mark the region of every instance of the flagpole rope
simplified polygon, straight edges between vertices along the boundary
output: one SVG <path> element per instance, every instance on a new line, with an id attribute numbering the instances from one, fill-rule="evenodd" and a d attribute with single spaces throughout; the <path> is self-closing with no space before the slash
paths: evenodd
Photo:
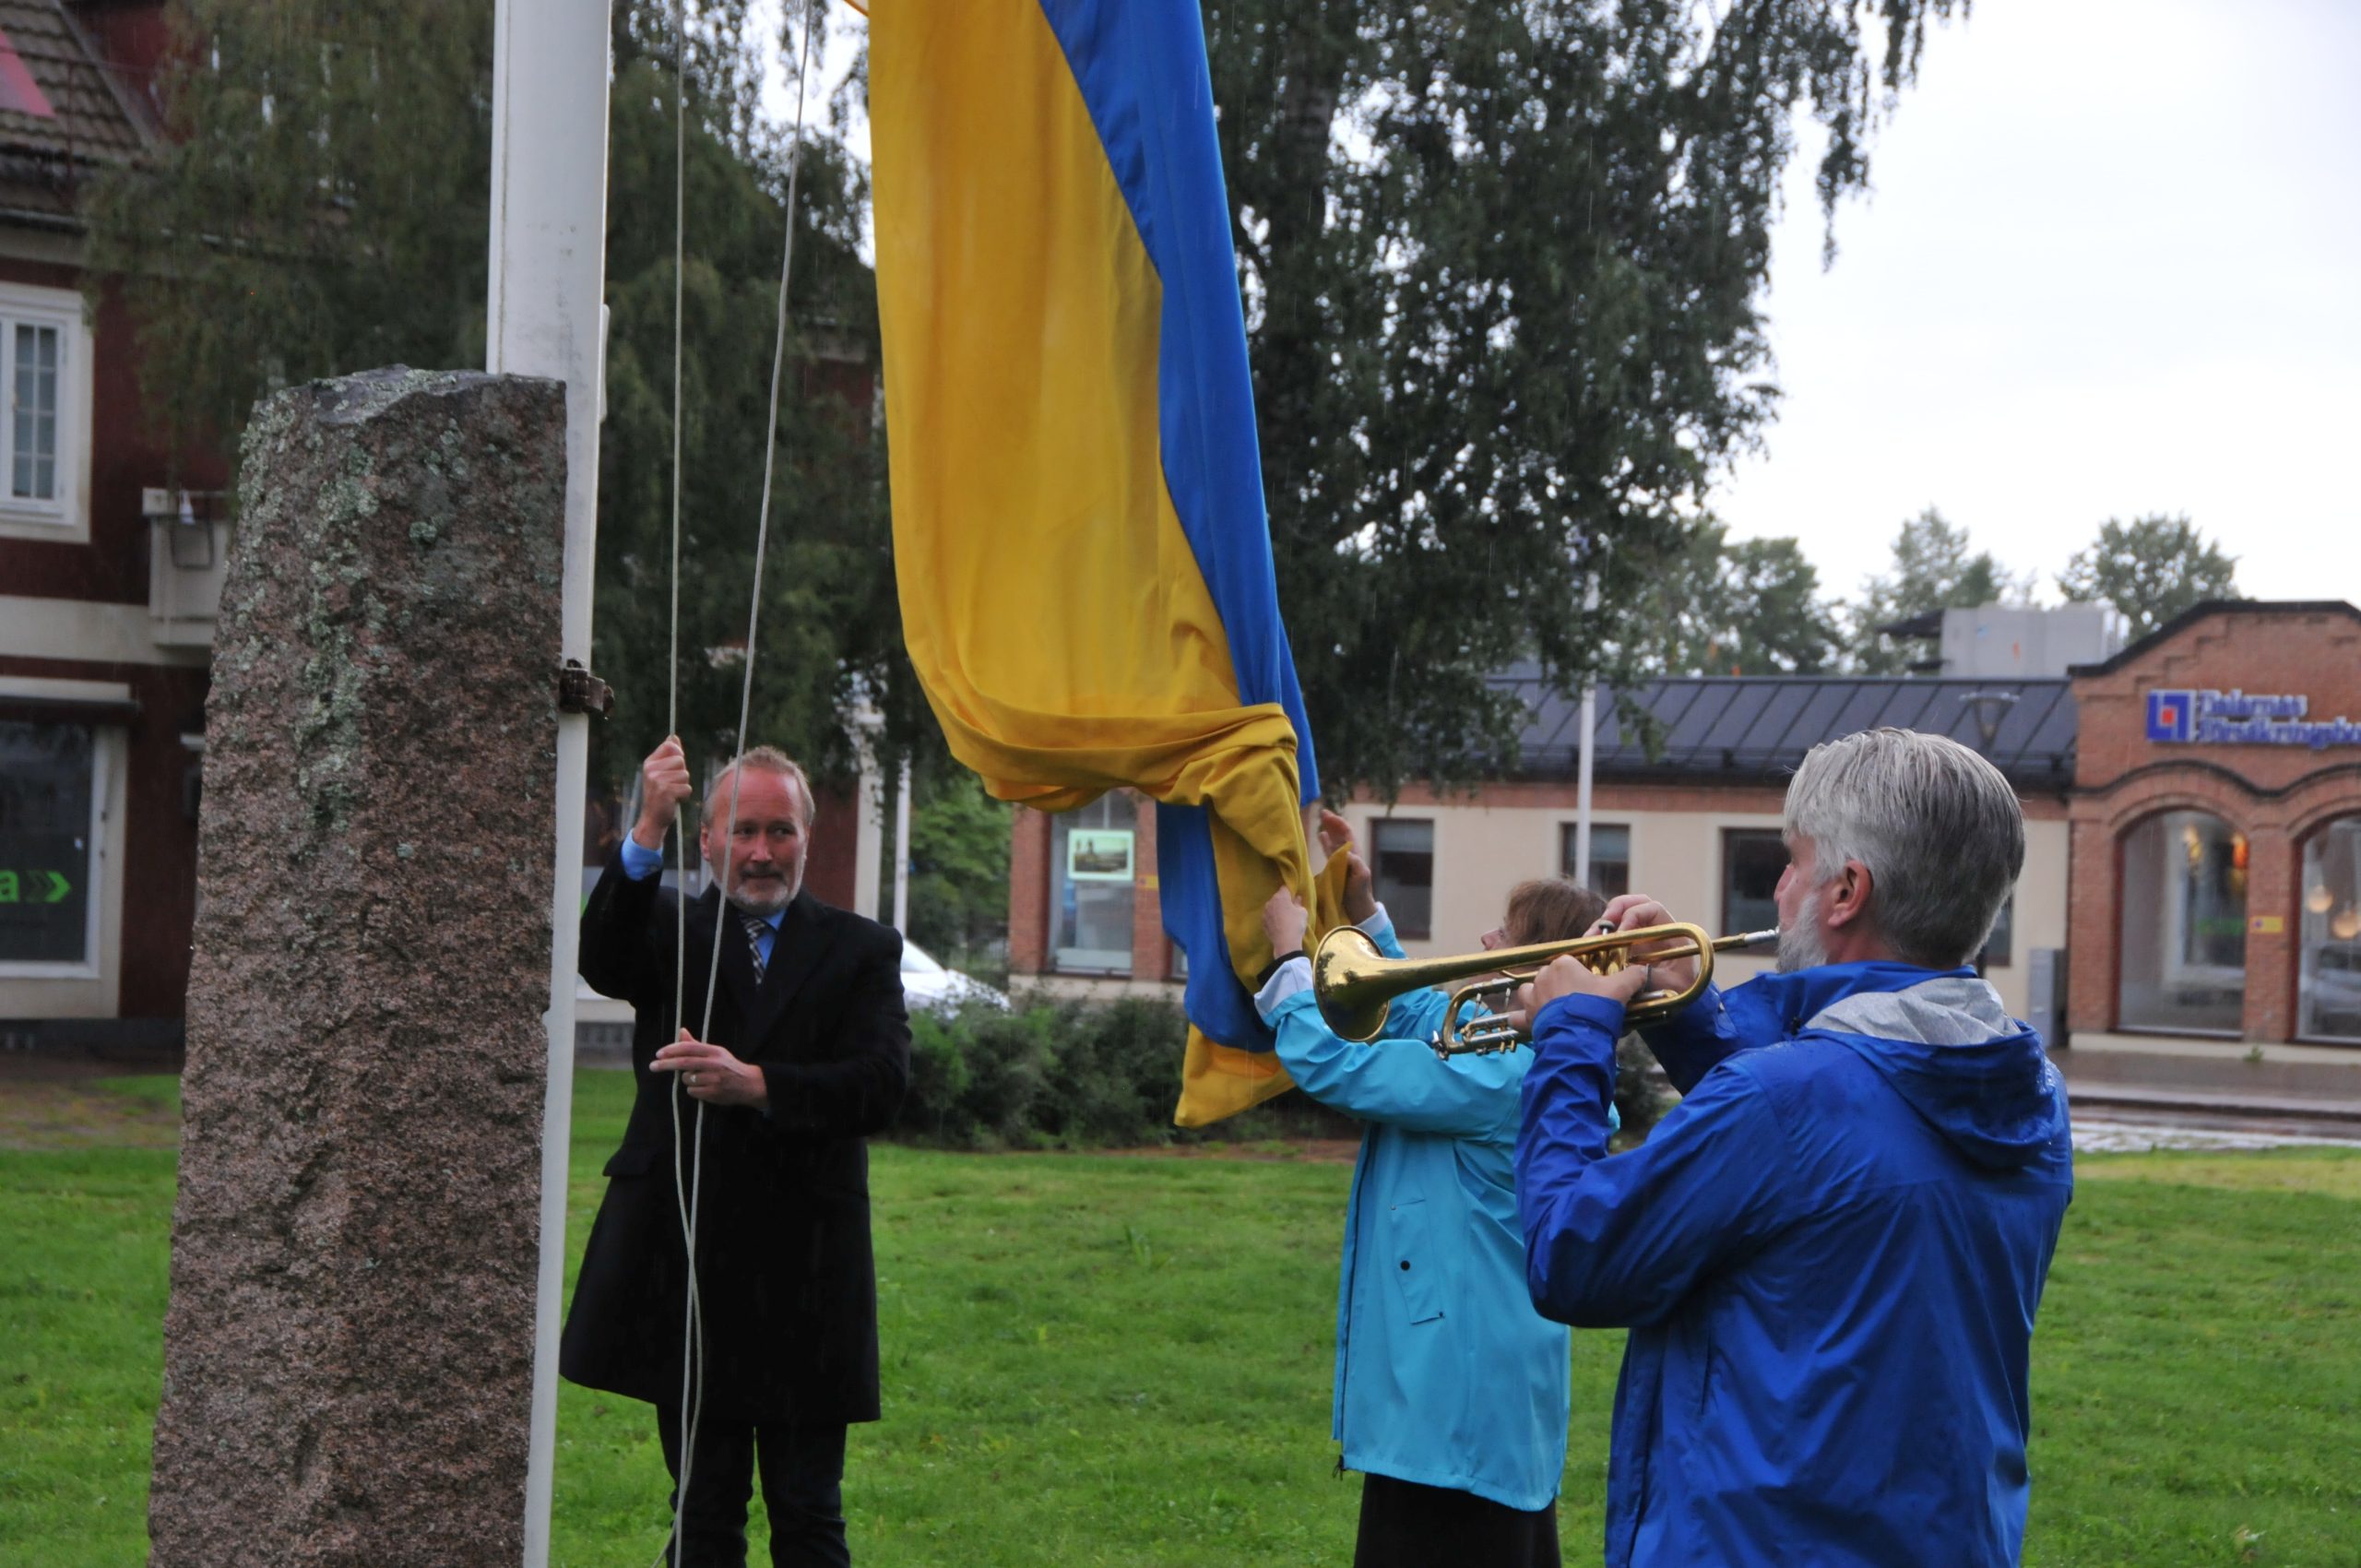
<path id="1" fill-rule="evenodd" d="M 675 75 L 675 207 L 669 597 L 670 604 L 667 738 L 679 735 L 681 524 L 682 490 L 685 229 L 685 158 L 688 77 L 684 0 L 675 0 L 671 9 Z M 678 1410 L 680 1455 L 668 1551 L 658 1551 L 657 1562 L 679 1563 L 682 1555 L 685 1502 L 694 1459 L 693 1429 L 690 1419 L 693 1393 L 692 1362 L 699 1357 L 704 1338 L 694 1257 L 694 1228 L 691 1197 L 693 1184 L 682 1170 L 682 1080 L 675 1074 L 668 1094 L 673 1134 L 675 1193 L 687 1261 L 684 1303 L 682 1384 Z M 677 1021 L 685 1011 L 687 899 L 686 824 L 676 817 L 673 849 L 675 872 L 675 992 L 672 1016 Z M 701 1154 L 702 1104 L 692 1134 Z"/>
<path id="2" fill-rule="evenodd" d="M 734 853 L 734 831 L 756 667 L 762 589 L 774 493 L 779 406 L 788 339 L 789 309 L 812 42 L 819 10 L 818 0 L 809 0 L 799 52 L 796 108 L 789 149 L 783 248 L 775 319 L 775 347 L 769 390 L 765 460 L 750 600 L 741 704 L 730 771 L 731 783 L 718 885 L 725 900 Z M 676 1197 L 681 1206 L 687 1265 L 679 1475 L 674 1499 L 670 1560 L 681 1565 L 684 1511 L 705 1388 L 706 1339 L 702 1323 L 696 1253 L 706 1101 L 699 1101 L 690 1134 L 691 1155 L 684 1181 L 681 1159 L 680 1075 L 671 1086 Z M 685 219 L 686 39 L 682 0 L 674 0 L 678 118 L 676 136 L 674 404 L 673 410 L 671 724 L 667 732 L 677 733 L 678 641 L 682 405 L 682 284 Z M 685 997 L 685 829 L 675 836 L 682 869 L 676 943 L 676 1020 L 683 1011 Z M 718 908 L 698 1039 L 709 1039 L 718 985 L 721 931 Z"/>

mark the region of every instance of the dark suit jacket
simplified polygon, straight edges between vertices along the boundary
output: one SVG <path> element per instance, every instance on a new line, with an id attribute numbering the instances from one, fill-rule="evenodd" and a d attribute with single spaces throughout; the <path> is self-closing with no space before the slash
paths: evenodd
<path id="1" fill-rule="evenodd" d="M 738 919 L 720 921 L 720 974 L 708 1036 L 765 1074 L 770 1114 L 743 1107 L 706 1107 L 698 1182 L 697 1275 L 705 1333 L 704 1410 L 731 1420 L 872 1421 L 880 1416 L 875 1297 L 864 1138 L 891 1123 L 908 1081 L 909 1039 L 899 975 L 900 937 L 890 928 L 820 903 L 805 892 L 788 908 L 759 988 L 749 942 Z M 594 989 L 635 1005 L 634 1066 L 639 1088 L 623 1144 L 604 1168 L 610 1185 L 596 1218 L 561 1344 L 561 1371 L 571 1382 L 669 1405 L 681 1401 L 687 1262 L 675 1182 L 674 1078 L 648 1069 L 655 1051 L 674 1039 L 675 898 L 656 875 L 632 882 L 616 853 L 587 904 L 581 925 L 579 972 Z M 688 910 L 685 1010 L 693 1032 L 702 1017 L 720 900 L 710 887 Z M 679 1096 L 680 1170 L 688 1177 L 698 1101 Z"/>

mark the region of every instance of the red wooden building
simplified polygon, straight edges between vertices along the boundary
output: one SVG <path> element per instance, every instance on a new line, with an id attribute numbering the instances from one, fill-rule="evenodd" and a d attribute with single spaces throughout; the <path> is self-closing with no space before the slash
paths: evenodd
<path id="1" fill-rule="evenodd" d="M 220 484 L 220 472 L 171 462 L 146 434 L 131 334 L 113 299 L 85 300 L 79 196 L 100 167 L 136 156 L 158 132 L 150 82 L 167 39 L 162 5 L 0 1 L 0 370 L 9 398 L 0 427 L 0 1051 L 170 1049 L 177 1040 L 195 900 L 196 821 L 208 652 L 227 539 L 204 492 Z"/>

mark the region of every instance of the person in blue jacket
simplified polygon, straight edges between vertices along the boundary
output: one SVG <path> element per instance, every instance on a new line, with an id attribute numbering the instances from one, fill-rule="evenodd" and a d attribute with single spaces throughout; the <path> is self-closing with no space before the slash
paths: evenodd
<path id="1" fill-rule="evenodd" d="M 1366 1044 L 1344 1040 L 1323 1024 L 1311 992 L 1302 908 L 1283 889 L 1265 909 L 1265 928 L 1281 959 L 1256 997 L 1285 1067 L 1306 1094 L 1366 1123 L 1347 1206 L 1339 1280 L 1333 1433 L 1344 1446 L 1338 1467 L 1364 1473 L 1356 1568 L 1449 1563 L 1457 1568 L 1549 1568 L 1559 1562 L 1555 1504 L 1564 1464 L 1569 1411 L 1569 1333 L 1536 1313 L 1527 1299 L 1510 1163 L 1528 1051 L 1439 1058 L 1429 1045 L 1448 1004 L 1443 992 L 1424 990 L 1394 1004 L 1382 1038 Z M 1520 885 L 1486 947 L 1580 935 L 1605 907 L 1601 897 L 1560 878 Z M 1345 911 L 1393 957 L 1402 951 L 1357 856 L 1346 881 Z M 1342 818 L 1325 815 L 1323 836 L 1335 852 L 1347 830 Z"/>
<path id="2" fill-rule="evenodd" d="M 1533 1020 L 1536 1061 L 1525 1081 L 1515 1169 L 1533 1301 L 1548 1317 L 1578 1326 L 1630 1328 L 1612 1429 L 1605 1556 L 1609 1568 L 1684 1564 L 1996 1568 L 2019 1562 L 2028 1503 L 2029 1337 L 2072 1186 L 2064 1087 L 2034 1031 L 2011 1018 L 1971 966 L 2023 864 L 2025 839 L 2016 794 L 1989 762 L 1946 738 L 1879 729 L 1815 746 L 1795 774 L 1786 798 L 1778 972 L 1703 998 L 1644 1037 L 1685 1098 L 1639 1148 L 1607 1158 L 1606 1119 L 1625 1002 L 1639 990 L 1686 984 L 1695 960 L 1634 965 L 1606 979 L 1560 959 L 1519 996 Z M 1602 925 L 1631 930 L 1670 918 L 1655 900 L 1631 895 L 1609 903 Z"/>

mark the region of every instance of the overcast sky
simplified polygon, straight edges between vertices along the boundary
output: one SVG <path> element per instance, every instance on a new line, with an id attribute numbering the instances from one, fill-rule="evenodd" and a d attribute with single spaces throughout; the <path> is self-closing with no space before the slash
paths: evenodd
<path id="1" fill-rule="evenodd" d="M 1972 17 L 1930 39 L 1920 79 L 1875 148 L 1872 196 L 1838 209 L 1836 265 L 1823 274 L 1808 165 L 1793 169 L 1768 302 L 1785 406 L 1762 457 L 1741 460 L 1714 502 L 1738 536 L 1797 535 L 1832 591 L 1847 596 L 1885 562 L 1899 522 L 1932 504 L 2013 569 L 2036 568 L 2051 601 L 2054 576 L 2107 517 L 2182 511 L 2238 557 L 2238 584 L 2250 597 L 2361 599 L 2361 6 L 2351 0 L 1976 0 Z"/>
<path id="2" fill-rule="evenodd" d="M 2361 597 L 2361 0 L 1975 0 L 1971 18 L 1936 30 L 1916 86 L 1873 149 L 1874 192 L 1838 209 L 1836 265 L 1823 273 L 1809 144 L 1791 172 L 1767 304 L 1785 404 L 1760 456 L 1740 459 L 1712 498 L 1737 537 L 1797 536 L 1832 595 L 1847 598 L 1885 564 L 1899 523 L 1932 505 L 2055 601 L 2054 576 L 2107 517 L 2181 511 L 2237 556 L 2240 588 L 2263 599 Z M 788 119 L 793 98 L 775 80 L 773 112 Z M 848 42 L 837 40 L 830 77 L 850 62 Z M 839 6 L 837 29 L 862 25 Z"/>

